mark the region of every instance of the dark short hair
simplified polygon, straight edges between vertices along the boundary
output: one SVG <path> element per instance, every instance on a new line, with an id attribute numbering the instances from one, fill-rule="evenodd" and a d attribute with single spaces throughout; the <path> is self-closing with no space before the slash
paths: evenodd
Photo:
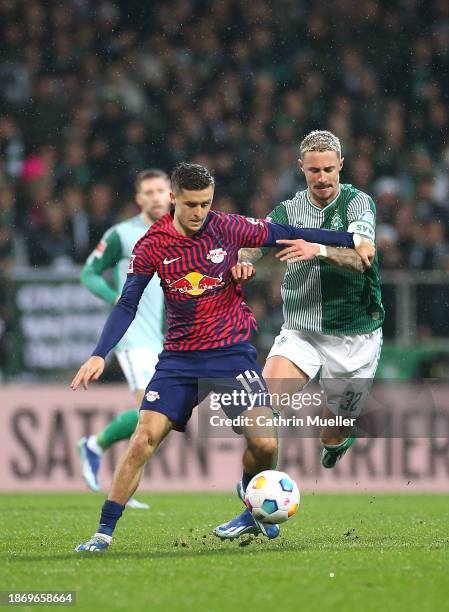
<path id="1" fill-rule="evenodd" d="M 164 171 L 160 169 L 154 168 L 146 169 L 138 173 L 135 180 L 135 189 L 137 193 L 140 190 L 141 184 L 144 180 L 156 178 L 162 178 L 169 182 L 170 180 L 168 174 Z"/>
<path id="2" fill-rule="evenodd" d="M 207 168 L 201 165 L 192 163 L 182 162 L 176 165 L 171 175 L 171 183 L 173 191 L 179 192 L 183 189 L 190 190 L 203 190 L 210 186 L 214 186 L 215 182 L 214 178 Z"/>

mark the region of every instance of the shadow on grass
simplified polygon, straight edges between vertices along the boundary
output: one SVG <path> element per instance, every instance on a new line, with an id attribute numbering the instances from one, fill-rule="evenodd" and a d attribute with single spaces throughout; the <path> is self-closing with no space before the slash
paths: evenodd
<path id="1" fill-rule="evenodd" d="M 197 550 L 180 549 L 172 551 L 157 551 L 153 552 L 139 551 L 120 551 L 115 552 L 109 551 L 105 553 L 91 553 L 87 552 L 83 553 L 69 553 L 49 555 L 35 554 L 37 555 L 24 554 L 20 554 L 12 556 L 1 555 L 0 559 L 6 560 L 12 563 L 16 563 L 42 561 L 54 561 L 82 559 L 90 560 L 107 559 L 115 560 L 126 559 L 151 559 L 180 558 L 197 558 L 215 556 L 241 555 L 247 552 L 268 553 L 295 551 L 304 551 L 313 548 L 312 546 L 302 545 L 296 545 L 291 543 L 285 544 L 281 542 L 277 546 L 259 545 L 252 542 L 242 541 L 238 544 L 229 542 L 223 542 L 222 547 L 213 549 Z"/>

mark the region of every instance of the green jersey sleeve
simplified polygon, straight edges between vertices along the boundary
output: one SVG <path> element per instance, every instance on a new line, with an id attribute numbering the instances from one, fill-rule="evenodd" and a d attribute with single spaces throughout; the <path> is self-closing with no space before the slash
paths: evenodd
<path id="1" fill-rule="evenodd" d="M 118 294 L 118 288 L 111 287 L 103 276 L 105 271 L 116 266 L 122 257 L 122 247 L 120 238 L 118 233 L 113 227 L 105 233 L 105 234 L 87 260 L 81 272 L 81 283 L 93 294 L 107 302 L 113 305 Z"/>
<path id="2" fill-rule="evenodd" d="M 371 197 L 361 192 L 359 192 L 350 202 L 347 209 L 348 227 L 348 231 L 356 233 L 375 241 L 376 212 L 376 208 L 374 202 Z"/>
<path id="3" fill-rule="evenodd" d="M 274 222 L 278 223 L 287 224 L 289 223 L 287 213 L 285 208 L 284 203 L 281 203 L 275 207 L 267 216 L 268 219 Z M 272 247 L 261 247 L 261 250 L 264 256 L 270 251 Z"/>

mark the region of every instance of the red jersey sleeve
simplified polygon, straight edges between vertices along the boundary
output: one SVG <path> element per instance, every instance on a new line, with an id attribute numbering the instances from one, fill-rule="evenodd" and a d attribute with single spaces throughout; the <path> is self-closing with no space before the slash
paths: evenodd
<path id="1" fill-rule="evenodd" d="M 132 274 L 153 276 L 156 270 L 155 260 L 154 256 L 155 252 L 154 237 L 148 232 L 141 238 L 140 238 L 134 247 L 129 263 L 128 274 Z"/>
<path id="2" fill-rule="evenodd" d="M 224 220 L 224 228 L 226 236 L 230 243 L 240 248 L 256 248 L 261 246 L 266 242 L 268 235 L 268 221 L 264 219 L 256 219 L 240 215 L 232 214 L 226 214 Z"/>

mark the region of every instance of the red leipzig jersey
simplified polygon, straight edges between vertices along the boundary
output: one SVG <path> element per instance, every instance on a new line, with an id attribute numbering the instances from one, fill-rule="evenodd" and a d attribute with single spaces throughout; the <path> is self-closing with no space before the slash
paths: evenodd
<path id="1" fill-rule="evenodd" d="M 239 249 L 243 247 L 254 248 L 262 246 L 268 238 L 268 221 L 214 211 L 210 211 L 202 228 L 191 237 L 182 236 L 174 227 L 172 213 L 168 214 L 153 224 L 146 233 L 135 245 L 130 263 L 129 274 L 146 275 L 151 276 L 156 272 L 160 278 L 165 300 L 167 315 L 167 331 L 164 349 L 180 351 L 209 349 L 221 347 L 249 340 L 251 333 L 257 329 L 256 321 L 249 307 L 244 303 L 242 288 L 233 281 L 230 269 L 236 264 Z"/>

